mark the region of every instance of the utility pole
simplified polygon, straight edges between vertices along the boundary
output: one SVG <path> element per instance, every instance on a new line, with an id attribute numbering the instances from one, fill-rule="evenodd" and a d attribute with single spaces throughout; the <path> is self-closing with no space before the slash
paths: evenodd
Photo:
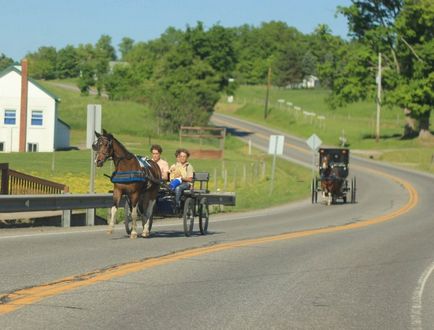
<path id="1" fill-rule="evenodd" d="M 382 77 L 381 73 L 382 69 L 381 58 L 381 53 L 379 53 L 378 56 L 378 64 L 377 85 L 377 100 L 376 125 L 376 141 L 378 144 L 380 137 L 380 121 L 381 103 L 382 83 Z"/>
<path id="2" fill-rule="evenodd" d="M 268 78 L 266 94 L 265 104 L 264 115 L 264 119 L 267 119 L 268 113 L 269 96 L 269 92 L 271 85 L 271 65 L 268 70 Z"/>

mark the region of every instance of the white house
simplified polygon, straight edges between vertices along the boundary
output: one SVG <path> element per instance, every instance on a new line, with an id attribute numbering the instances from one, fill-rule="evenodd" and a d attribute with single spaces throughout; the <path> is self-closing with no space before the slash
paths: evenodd
<path id="1" fill-rule="evenodd" d="M 303 80 L 302 84 L 303 88 L 314 88 L 319 86 L 319 80 L 316 76 L 310 75 L 306 77 Z"/>
<path id="2" fill-rule="evenodd" d="M 58 105 L 60 99 L 45 89 L 39 84 L 31 79 L 27 79 L 27 63 L 23 61 L 23 66 L 13 66 L 6 69 L 0 73 L 0 152 L 50 152 L 60 149 L 65 149 L 70 147 L 70 126 L 58 118 Z"/>
<path id="3" fill-rule="evenodd" d="M 286 87 L 287 88 L 293 89 L 294 88 L 305 88 L 309 89 L 312 88 L 316 88 L 320 86 L 320 82 L 318 77 L 311 75 L 307 76 L 301 81 L 302 82 L 288 84 Z"/>

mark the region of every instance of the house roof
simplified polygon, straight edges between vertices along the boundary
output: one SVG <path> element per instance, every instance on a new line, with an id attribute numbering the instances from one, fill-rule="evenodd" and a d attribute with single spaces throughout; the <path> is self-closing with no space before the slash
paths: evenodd
<path id="1" fill-rule="evenodd" d="M 66 127 L 70 129 L 72 127 L 65 122 L 59 118 L 57 118 L 57 121 L 61 123 L 66 126 Z"/>
<path id="2" fill-rule="evenodd" d="M 57 102 L 60 102 L 60 97 L 57 96 L 49 91 L 37 82 L 31 78 L 28 78 L 28 80 L 34 84 L 34 85 L 45 93 L 52 98 Z M 21 77 L 21 73 L 20 66 L 18 65 L 13 65 L 15 66 L 11 66 L 0 72 L 0 79 L 7 74 L 13 71 L 20 75 Z"/>

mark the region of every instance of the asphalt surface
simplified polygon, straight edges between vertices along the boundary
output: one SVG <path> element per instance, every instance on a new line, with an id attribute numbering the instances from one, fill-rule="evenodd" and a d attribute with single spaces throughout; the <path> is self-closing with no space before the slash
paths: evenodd
<path id="1" fill-rule="evenodd" d="M 163 219 L 154 223 L 152 238 L 132 240 L 127 237 L 122 226 L 118 226 L 113 235 L 108 236 L 102 227 L 38 228 L 0 231 L 0 329 L 250 329 L 434 329 L 434 281 L 431 273 L 434 267 L 433 177 L 388 166 L 372 161 L 351 157 L 350 177 L 357 176 L 357 204 L 310 204 L 310 199 L 269 209 L 246 213 L 211 216 L 209 234 L 203 237 L 198 233 L 189 238 L 184 237 L 180 219 Z M 259 148 L 268 149 L 268 135 L 281 133 L 216 114 L 212 119 L 216 124 L 235 127 L 234 133 Z M 284 157 L 311 167 L 312 155 L 304 141 L 286 136 Z"/>

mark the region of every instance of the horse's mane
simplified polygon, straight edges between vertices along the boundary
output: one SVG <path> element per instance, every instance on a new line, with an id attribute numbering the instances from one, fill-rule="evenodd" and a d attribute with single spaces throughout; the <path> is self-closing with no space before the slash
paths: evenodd
<path id="1" fill-rule="evenodd" d="M 117 143 L 120 148 L 125 155 L 125 158 L 129 160 L 136 156 L 134 156 L 134 154 L 129 151 L 128 150 L 125 146 L 110 133 L 106 133 L 108 134 L 106 136 L 111 139 L 116 143 Z"/>

